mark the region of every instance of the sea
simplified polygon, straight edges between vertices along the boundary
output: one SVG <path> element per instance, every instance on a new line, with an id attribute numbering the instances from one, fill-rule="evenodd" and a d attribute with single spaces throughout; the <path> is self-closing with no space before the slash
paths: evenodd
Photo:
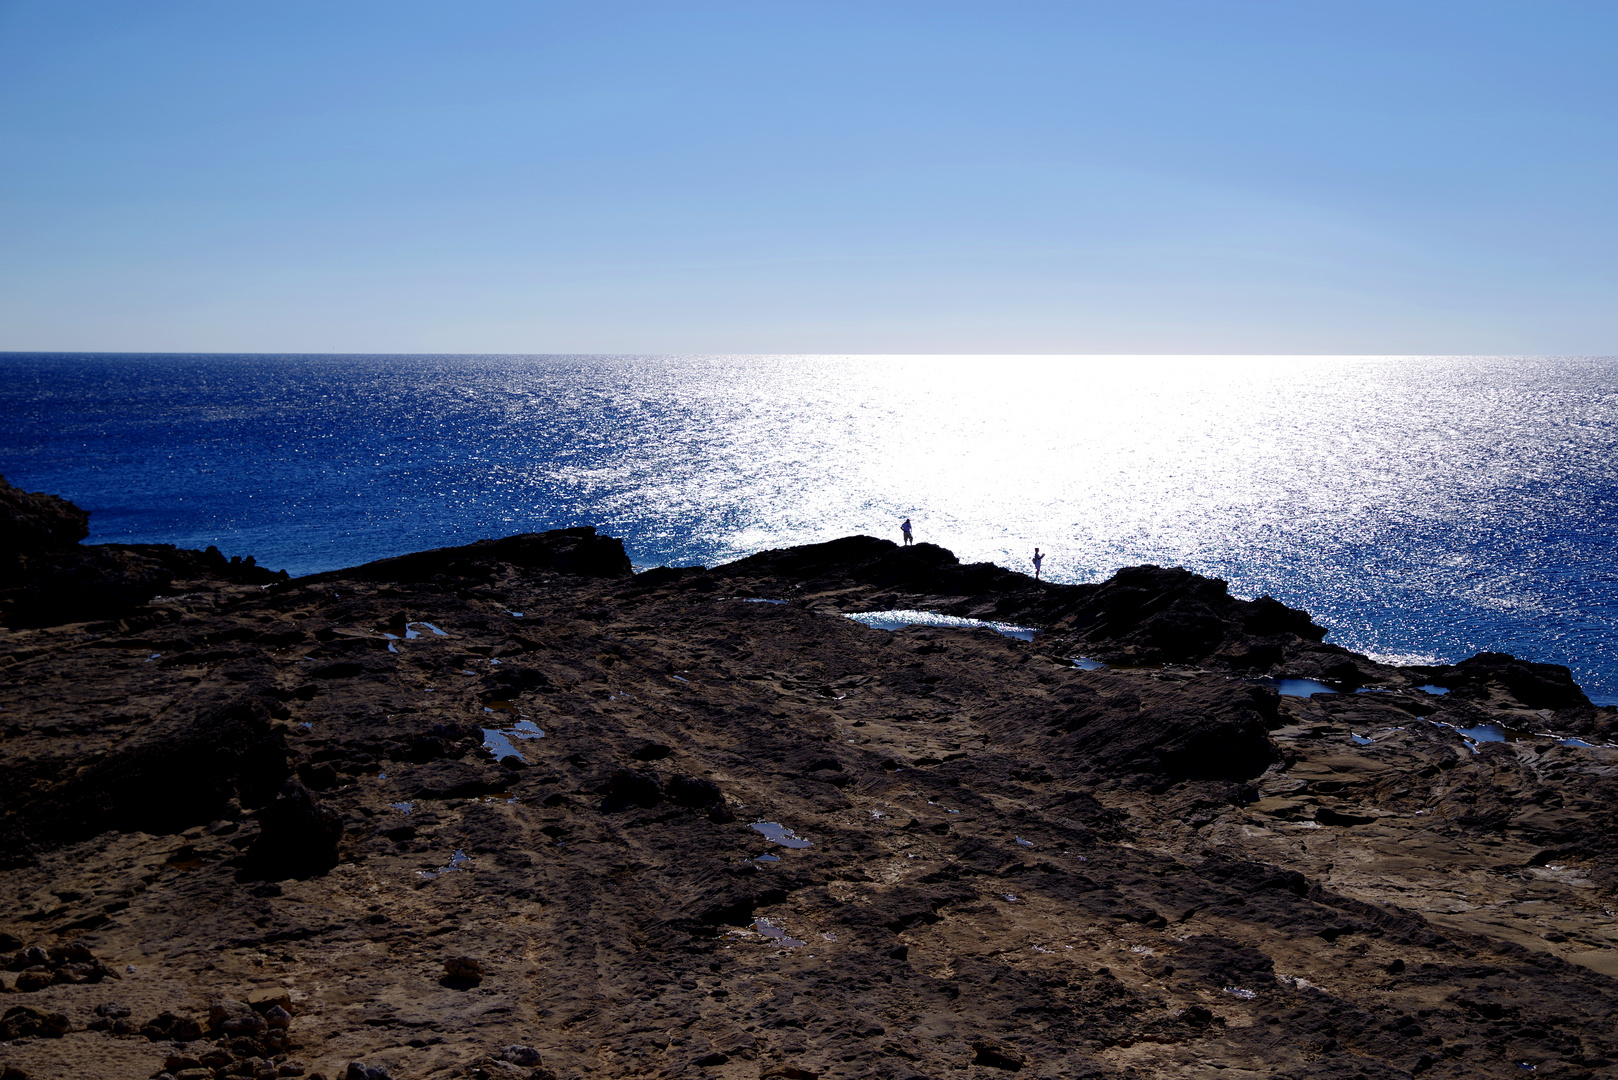
<path id="1" fill-rule="evenodd" d="M 900 520 L 962 558 L 1027 571 L 1036 545 L 1051 581 L 1095 582 L 1130 564 L 1174 565 L 1221 578 L 1242 598 L 1266 594 L 1311 612 L 1340 645 L 1397 663 L 1451 662 L 1487 649 L 1569 666 L 1595 700 L 1618 705 L 1618 358 L 1545 356 L 201 355 L 0 353 L 0 473 L 24 489 L 61 494 L 91 512 L 91 542 L 160 542 L 222 549 L 298 575 L 485 537 L 585 524 L 622 539 L 636 566 L 718 564 L 762 550 L 861 533 L 898 540 Z"/>

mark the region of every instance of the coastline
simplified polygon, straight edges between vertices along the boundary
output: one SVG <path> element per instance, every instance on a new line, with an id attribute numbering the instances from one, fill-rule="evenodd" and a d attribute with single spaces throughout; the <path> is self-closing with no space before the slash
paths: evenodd
<path id="1" fill-rule="evenodd" d="M 284 581 L 197 553 L 97 552 L 100 577 L 168 568 L 164 589 L 90 620 L 1 631 L 0 748 L 13 784 L 0 818 L 7 1003 L 26 1007 L 0 1044 L 0 1063 L 38 1078 L 95 1065 L 106 1078 L 237 1068 L 250 1058 L 337 1078 L 354 1062 L 402 1077 L 660 1075 L 693 1076 L 1170 1075 L 1234 1066 L 1277 1076 L 1423 1076 L 1598 1075 L 1618 1054 L 1604 1021 L 1618 1005 L 1616 748 L 1466 739 L 1461 730 L 1550 731 L 1600 744 L 1618 736 L 1618 709 L 1592 707 L 1566 670 L 1488 653 L 1454 665 L 1395 668 L 1330 645 L 1308 615 L 1267 599 L 1233 600 L 1221 582 L 1164 567 L 1133 567 L 1096 586 L 1050 585 L 922 543 L 908 550 L 866 536 L 759 554 L 732 564 L 632 572 L 619 541 L 578 528 L 485 541 Z M 899 609 L 1039 628 L 1032 642 L 973 628 L 870 629 L 843 615 Z M 1333 689 L 1307 698 L 1277 694 L 1275 680 L 1316 679 Z"/>

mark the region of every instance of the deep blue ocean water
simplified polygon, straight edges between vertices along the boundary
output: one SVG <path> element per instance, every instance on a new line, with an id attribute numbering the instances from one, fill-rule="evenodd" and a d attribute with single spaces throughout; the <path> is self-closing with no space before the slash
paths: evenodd
<path id="1" fill-rule="evenodd" d="M 1618 497 L 1618 358 L 1545 357 L 925 357 L 269 356 L 0 354 L 0 472 L 24 488 L 59 493 L 92 511 L 92 540 L 210 545 L 300 574 L 482 537 L 586 523 L 624 539 L 636 564 L 714 563 L 769 548 L 861 532 L 898 539 L 898 521 L 910 516 L 919 538 L 1024 571 L 1037 544 L 1052 580 L 1094 581 L 1132 563 L 1179 565 L 1227 579 L 1238 596 L 1268 593 L 1313 613 L 1344 646 L 1401 662 L 1450 661 L 1488 648 L 1570 665 L 1592 695 L 1618 696 L 1618 549 L 1611 529 Z"/>

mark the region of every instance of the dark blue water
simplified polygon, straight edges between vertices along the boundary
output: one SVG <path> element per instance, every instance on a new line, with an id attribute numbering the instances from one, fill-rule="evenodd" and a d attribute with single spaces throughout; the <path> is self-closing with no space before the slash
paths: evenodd
<path id="1" fill-rule="evenodd" d="M 724 561 L 756 550 L 862 532 L 898 538 L 897 521 L 912 517 L 919 538 L 1024 571 L 1036 543 L 1046 552 L 1045 575 L 1057 581 L 1100 580 L 1124 564 L 1180 565 L 1228 579 L 1236 595 L 1271 594 L 1314 613 L 1342 645 L 1399 662 L 1450 661 L 1487 648 L 1569 665 L 1593 694 L 1618 695 L 1618 556 L 1610 526 L 1618 506 L 1618 361 L 1602 357 L 727 357 L 83 356 L 0 354 L 0 471 L 23 488 L 61 493 L 92 511 L 92 540 L 214 545 L 298 574 L 510 532 L 589 524 L 623 538 L 638 565 Z"/>

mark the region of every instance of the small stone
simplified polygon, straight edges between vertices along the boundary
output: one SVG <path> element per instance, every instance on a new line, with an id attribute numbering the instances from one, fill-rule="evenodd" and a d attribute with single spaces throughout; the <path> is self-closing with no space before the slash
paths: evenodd
<path id="1" fill-rule="evenodd" d="M 245 998 L 245 1003 L 257 1012 L 266 1013 L 271 1009 L 277 1007 L 291 1014 L 293 1010 L 290 992 L 282 987 L 262 987 L 250 991 Z"/>
<path id="2" fill-rule="evenodd" d="M 529 1045 L 507 1045 L 501 1052 L 502 1059 L 517 1065 L 527 1067 L 537 1067 L 543 1064 L 540 1053 L 534 1048 Z"/>
<path id="3" fill-rule="evenodd" d="M 246 1003 L 232 999 L 220 998 L 210 1004 L 210 1027 L 230 1035 L 251 1036 L 259 1035 L 268 1030 L 268 1023 Z"/>
<path id="4" fill-rule="evenodd" d="M 209 1008 L 209 1023 L 211 1028 L 217 1028 L 222 1025 L 225 1020 L 251 1011 L 250 1007 L 243 1002 L 227 998 L 216 998 L 211 1001 Z"/>
<path id="5" fill-rule="evenodd" d="M 203 1068 L 202 1062 L 197 1058 L 188 1054 L 175 1053 L 167 1056 L 163 1066 L 164 1070 L 172 1073 L 187 1069 L 196 1069 Z"/>
<path id="6" fill-rule="evenodd" d="M 48 970 L 36 970 L 32 969 L 24 971 L 18 975 L 14 987 L 17 992 L 36 992 L 52 985 L 54 981 L 54 974 Z"/>
<path id="7" fill-rule="evenodd" d="M 214 1074 L 211 1070 L 204 1068 L 197 1068 L 193 1069 L 187 1069 L 174 1074 L 174 1080 L 212 1080 Z"/>
<path id="8" fill-rule="evenodd" d="M 1178 1015 L 1181 1022 L 1194 1027 L 1207 1027 L 1214 1019 L 1214 1014 L 1208 1009 L 1202 1006 L 1193 1005 L 1185 1009 Z"/>
<path id="9" fill-rule="evenodd" d="M 289 1027 L 292 1016 L 285 1008 L 277 1004 L 264 1011 L 262 1015 L 271 1029 L 285 1029 Z"/>
<path id="10" fill-rule="evenodd" d="M 465 956 L 448 958 L 444 964 L 446 978 L 451 980 L 475 983 L 481 980 L 486 973 L 483 964 L 477 959 Z"/>
<path id="11" fill-rule="evenodd" d="M 297 1059 L 289 1059 L 279 1064 L 278 1071 L 280 1076 L 304 1076 L 306 1069 L 305 1063 Z"/>
<path id="12" fill-rule="evenodd" d="M 343 1080 L 393 1080 L 385 1067 L 381 1066 L 371 1066 L 356 1062 L 350 1062 Z"/>
<path id="13" fill-rule="evenodd" d="M 72 1026 L 65 1014 L 57 1012 L 48 1013 L 25 1006 L 16 1006 L 7 1010 L 0 1022 L 0 1042 L 31 1036 L 58 1038 L 70 1031 Z"/>
<path id="14" fill-rule="evenodd" d="M 1026 1063 L 1023 1055 L 1015 1050 L 1001 1044 L 984 1041 L 972 1043 L 975 1054 L 972 1064 L 1008 1071 L 1020 1071 Z"/>

